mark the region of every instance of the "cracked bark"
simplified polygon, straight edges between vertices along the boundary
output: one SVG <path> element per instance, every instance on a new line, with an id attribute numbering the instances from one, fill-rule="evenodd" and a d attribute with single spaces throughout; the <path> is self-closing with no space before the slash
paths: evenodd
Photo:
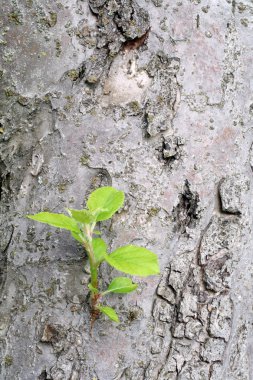
<path id="1" fill-rule="evenodd" d="M 0 68 L 0 327 L 1 379 L 39 380 L 172 380 L 250 380 L 252 376 L 252 254 L 252 195 L 253 139 L 251 126 L 253 117 L 252 78 L 252 21 L 253 7 L 250 1 L 214 1 L 208 5 L 202 0 L 185 1 L 169 4 L 162 0 L 102 0 L 20 1 L 12 0 L 3 4 L 0 27 L 1 64 Z M 161 276 L 139 280 L 139 292 L 121 298 L 113 295 L 108 301 L 121 315 L 121 323 L 117 326 L 101 318 L 97 321 L 92 339 L 89 333 L 89 320 L 86 261 L 82 251 L 67 234 L 26 220 L 25 214 L 47 209 L 61 213 L 66 206 L 79 208 L 91 190 L 104 185 L 112 185 L 126 191 L 125 208 L 108 224 L 101 224 L 101 230 L 111 249 L 131 242 L 145 246 L 160 254 Z M 113 274 L 110 269 L 102 267 L 102 277 L 106 284 Z"/>

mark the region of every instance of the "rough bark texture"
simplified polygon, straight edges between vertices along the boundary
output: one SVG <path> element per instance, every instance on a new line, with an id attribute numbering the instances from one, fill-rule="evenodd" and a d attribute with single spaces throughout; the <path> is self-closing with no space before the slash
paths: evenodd
<path id="1" fill-rule="evenodd" d="M 252 142 L 253 97 L 252 93 L 253 73 L 253 1 L 215 0 L 185 0 L 178 2 L 163 0 L 58 0 L 2 0 L 0 47 L 2 51 L 0 74 L 1 85 L 0 142 L 0 305 L 1 379 L 42 380 L 247 380 L 253 379 L 252 294 L 253 287 L 252 188 L 253 151 Z M 79 209 L 88 193 L 101 185 L 112 185 L 126 192 L 126 206 L 108 223 L 101 223 L 101 229 L 111 249 L 129 242 L 144 245 L 160 256 L 161 276 L 139 280 L 139 292 L 123 297 L 111 296 L 109 302 L 119 313 L 122 322 L 117 326 L 102 318 L 95 323 L 93 338 L 89 333 L 88 280 L 87 263 L 82 251 L 67 233 L 25 219 L 25 214 L 46 210 L 61 212 L 68 205 Z M 102 269 L 103 284 L 108 283 L 112 274 L 105 265 Z"/>

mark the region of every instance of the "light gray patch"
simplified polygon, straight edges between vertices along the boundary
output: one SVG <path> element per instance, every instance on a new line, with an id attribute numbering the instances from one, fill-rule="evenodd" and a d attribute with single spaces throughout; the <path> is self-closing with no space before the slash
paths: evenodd
<path id="1" fill-rule="evenodd" d="M 250 183 L 248 178 L 243 175 L 239 174 L 234 174 L 236 175 L 226 177 L 220 182 L 219 189 L 220 194 L 222 211 L 225 212 L 235 214 L 239 214 L 243 213 L 245 193 L 247 193 L 249 189 Z"/>

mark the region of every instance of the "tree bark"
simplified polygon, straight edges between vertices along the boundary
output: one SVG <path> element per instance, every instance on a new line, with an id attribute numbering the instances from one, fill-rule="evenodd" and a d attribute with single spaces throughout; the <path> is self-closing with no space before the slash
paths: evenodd
<path id="1" fill-rule="evenodd" d="M 252 47 L 253 9 L 252 1 L 185 0 L 176 2 L 163 0 L 76 0 L 42 1 L 36 0 L 2 1 L 1 23 L 0 110 L 0 323 L 1 361 L 0 378 L 10 380 L 247 380 L 253 379 L 252 286 L 252 177 L 253 159 L 252 140 L 253 98 L 252 93 L 253 73 Z M 112 185 L 126 193 L 125 207 L 108 222 L 101 223 L 100 229 L 111 250 L 119 246 L 132 243 L 147 247 L 159 255 L 161 275 L 144 279 L 136 278 L 140 290 L 124 297 L 113 295 L 108 298 L 108 303 L 118 311 L 121 321 L 118 325 L 101 317 L 96 321 L 90 337 L 90 322 L 87 257 L 68 233 L 35 223 L 25 218 L 26 214 L 42 211 L 63 212 L 65 207 L 82 208 L 90 191 L 105 185 Z M 100 273 L 100 282 L 107 285 L 114 273 L 104 265 Z"/>

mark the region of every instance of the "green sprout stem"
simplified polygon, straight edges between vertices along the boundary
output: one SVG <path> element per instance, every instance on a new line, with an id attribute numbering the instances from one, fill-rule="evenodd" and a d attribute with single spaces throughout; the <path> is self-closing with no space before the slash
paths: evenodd
<path id="1" fill-rule="evenodd" d="M 84 230 L 87 241 L 84 243 L 84 247 L 87 253 L 89 261 L 90 266 L 91 280 L 91 284 L 96 290 L 98 286 L 98 266 L 95 259 L 95 256 L 92 244 L 92 238 L 93 230 L 95 226 L 94 222 L 91 226 L 86 224 L 84 227 Z M 94 308 L 95 310 L 98 299 L 98 295 L 97 293 L 96 295 L 94 291 L 91 291 L 91 305 L 93 310 Z"/>
<path id="2" fill-rule="evenodd" d="M 95 225 L 95 223 L 91 224 L 93 225 L 85 225 L 84 227 L 84 231 L 86 239 L 84 246 L 88 256 L 90 266 L 91 280 L 91 284 L 93 288 L 97 289 L 98 287 L 98 264 L 96 263 L 95 256 L 92 243 L 92 236 Z M 102 295 L 91 290 L 91 297 L 90 301 L 91 305 L 91 328 L 98 317 L 100 313 L 97 307 L 97 304 L 101 296 Z"/>

